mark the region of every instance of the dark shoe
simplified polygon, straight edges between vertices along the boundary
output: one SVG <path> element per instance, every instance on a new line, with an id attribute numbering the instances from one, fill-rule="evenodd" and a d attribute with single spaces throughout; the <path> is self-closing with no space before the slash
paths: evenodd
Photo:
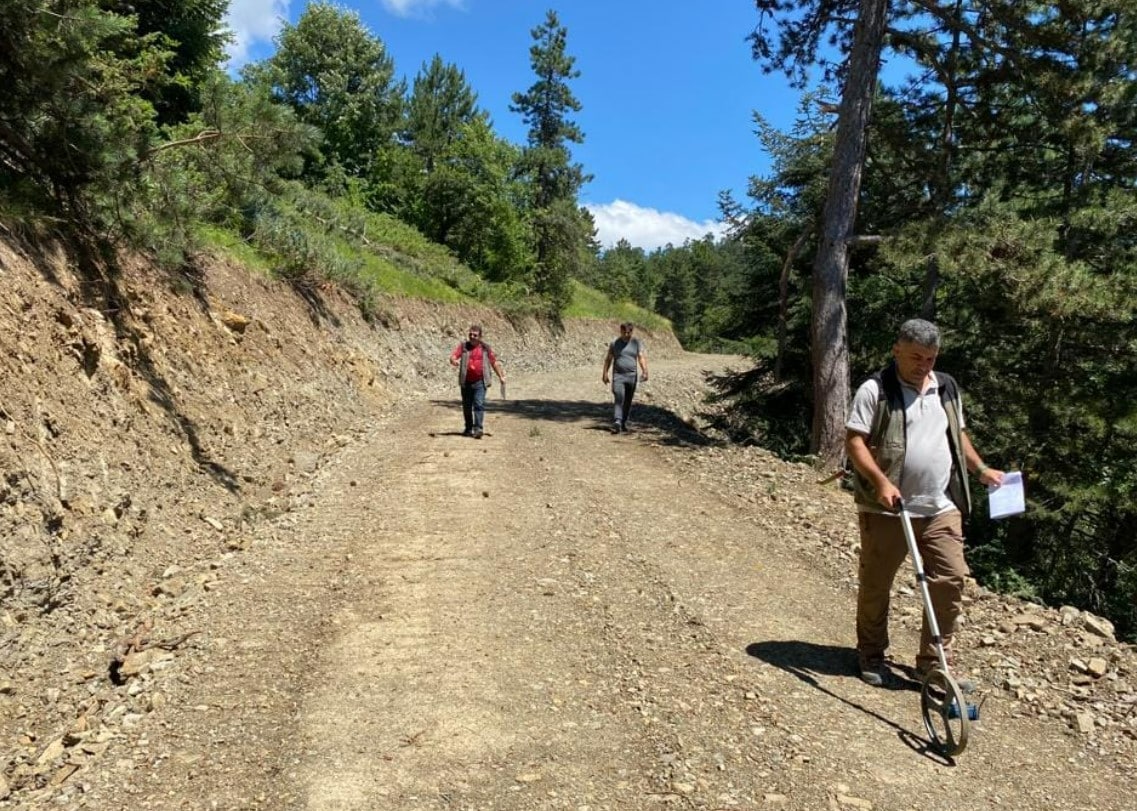
<path id="1" fill-rule="evenodd" d="M 620 433 L 621 427 L 619 423 L 613 423 L 610 429 L 611 433 L 616 434 Z"/>
<path id="2" fill-rule="evenodd" d="M 977 688 L 977 682 L 973 679 L 953 673 L 952 677 L 962 694 L 970 694 L 975 692 Z M 940 668 L 938 662 L 930 663 L 920 662 L 917 666 L 915 670 L 916 677 L 922 682 L 926 679 L 931 670 Z"/>
<path id="3" fill-rule="evenodd" d="M 474 428 L 472 434 L 473 438 L 477 439 L 481 439 L 483 435 L 483 431 L 479 428 Z"/>
<path id="4" fill-rule="evenodd" d="M 469 437 L 473 436 L 473 431 L 472 427 L 468 427 L 462 432 L 462 436 Z"/>
<path id="5" fill-rule="evenodd" d="M 620 431 L 623 433 L 628 433 L 630 430 L 627 424 L 623 423 L 620 427 Z"/>
<path id="6" fill-rule="evenodd" d="M 859 674 L 862 681 L 871 686 L 878 687 L 884 686 L 886 680 L 889 672 L 882 658 L 859 658 Z"/>

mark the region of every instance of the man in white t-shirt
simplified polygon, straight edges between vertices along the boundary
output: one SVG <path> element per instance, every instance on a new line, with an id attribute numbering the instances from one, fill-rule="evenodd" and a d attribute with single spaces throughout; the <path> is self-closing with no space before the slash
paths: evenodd
<path id="1" fill-rule="evenodd" d="M 889 597 L 894 577 L 908 552 L 897 510 L 901 499 L 909 511 L 926 574 L 926 580 L 945 649 L 950 652 L 951 640 L 961 610 L 964 581 L 969 572 L 964 556 L 962 524 L 971 507 L 966 471 L 972 471 L 984 485 L 1001 484 L 1004 473 L 986 466 L 967 436 L 959 387 L 949 375 L 932 371 L 941 344 L 938 328 L 927 320 L 913 319 L 901 325 L 890 365 L 864 382 L 854 396 L 847 424 L 846 450 L 854 469 L 854 489 L 861 539 L 856 625 L 858 661 L 861 679 L 874 686 L 884 685 L 887 674 L 885 655 L 889 645 L 888 626 Z M 918 673 L 924 674 L 939 661 L 926 618 L 916 661 Z"/>

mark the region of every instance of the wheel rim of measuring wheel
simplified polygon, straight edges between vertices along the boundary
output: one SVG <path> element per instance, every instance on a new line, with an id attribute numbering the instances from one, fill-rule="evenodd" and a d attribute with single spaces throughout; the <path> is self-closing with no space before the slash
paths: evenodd
<path id="1" fill-rule="evenodd" d="M 936 668 L 929 672 L 924 681 L 921 696 L 922 711 L 925 728 L 934 747 L 946 756 L 958 755 L 964 750 L 968 742 L 969 728 L 968 708 L 958 684 L 943 670 Z"/>

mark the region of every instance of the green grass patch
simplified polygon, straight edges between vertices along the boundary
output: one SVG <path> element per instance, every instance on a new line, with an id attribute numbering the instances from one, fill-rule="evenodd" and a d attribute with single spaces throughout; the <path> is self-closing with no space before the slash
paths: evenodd
<path id="1" fill-rule="evenodd" d="M 222 253 L 248 269 L 258 272 L 265 276 L 272 276 L 272 261 L 235 231 L 211 224 L 201 224 L 195 230 L 195 235 L 206 247 Z"/>
<path id="2" fill-rule="evenodd" d="M 467 301 L 471 298 L 436 278 L 420 276 L 402 269 L 388 259 L 372 254 L 366 254 L 360 257 L 361 265 L 359 273 L 360 281 L 374 291 L 390 295 L 416 298 L 449 303 Z"/>
<path id="3" fill-rule="evenodd" d="M 206 245 L 221 252 L 254 271 L 277 278 L 296 280 L 308 277 L 331 281 L 366 303 L 378 295 L 420 299 L 444 303 L 479 302 L 515 317 L 543 312 L 548 305 L 527 295 L 519 286 L 490 283 L 456 259 L 446 247 L 430 241 L 414 227 L 388 215 L 367 211 L 308 189 L 294 187 L 258 212 L 248 239 L 223 226 L 204 224 L 197 229 L 197 237 Z M 671 330 L 670 321 L 629 302 L 613 302 L 598 291 L 573 280 L 571 303 L 562 317 L 633 322 L 649 330 Z"/>
<path id="4" fill-rule="evenodd" d="M 630 302 L 614 302 L 602 293 L 573 280 L 572 285 L 572 297 L 563 317 L 569 318 L 603 319 L 621 322 L 630 321 L 639 326 L 653 331 L 662 330 L 671 330 L 672 326 L 669 320 Z"/>

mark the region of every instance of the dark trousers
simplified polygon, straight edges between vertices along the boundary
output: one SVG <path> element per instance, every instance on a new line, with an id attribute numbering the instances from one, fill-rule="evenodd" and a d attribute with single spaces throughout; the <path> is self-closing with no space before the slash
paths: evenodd
<path id="1" fill-rule="evenodd" d="M 626 427 L 637 385 L 637 375 L 621 375 L 613 377 L 612 389 L 614 398 L 614 422 L 621 426 Z"/>
<path id="2" fill-rule="evenodd" d="M 483 430 L 486 390 L 485 382 L 480 380 L 474 383 L 462 385 L 461 390 L 465 430 L 470 431 L 474 429 Z"/>

